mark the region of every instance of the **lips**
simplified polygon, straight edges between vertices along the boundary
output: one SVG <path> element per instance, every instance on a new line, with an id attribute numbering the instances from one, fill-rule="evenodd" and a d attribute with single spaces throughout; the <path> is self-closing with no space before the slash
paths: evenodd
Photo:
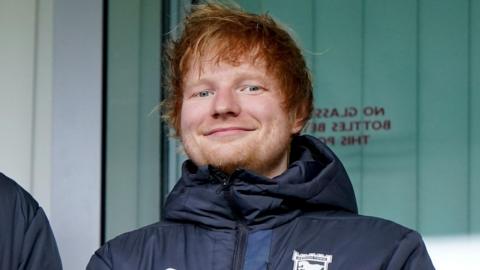
<path id="1" fill-rule="evenodd" d="M 237 127 L 223 127 L 221 128 L 215 128 L 208 131 L 204 134 L 204 136 L 221 135 L 227 135 L 240 133 L 245 132 L 251 131 L 255 130 L 253 128 Z"/>

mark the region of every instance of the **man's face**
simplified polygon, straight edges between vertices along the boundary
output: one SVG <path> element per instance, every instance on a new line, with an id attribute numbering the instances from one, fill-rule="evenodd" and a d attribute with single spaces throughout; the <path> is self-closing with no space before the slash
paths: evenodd
<path id="1" fill-rule="evenodd" d="M 180 123 L 181 139 L 187 155 L 199 166 L 209 164 L 219 168 L 229 173 L 238 168 L 248 169 L 265 176 L 272 177 L 279 175 L 286 169 L 288 164 L 289 146 L 292 134 L 299 132 L 302 127 L 301 123 L 292 118 L 282 107 L 282 97 L 276 80 L 267 74 L 264 65 L 257 61 L 255 65 L 249 61 L 244 61 L 239 65 L 233 65 L 223 62 L 218 63 L 206 61 L 196 61 L 197 65 L 192 66 L 184 79 L 183 100 Z"/>

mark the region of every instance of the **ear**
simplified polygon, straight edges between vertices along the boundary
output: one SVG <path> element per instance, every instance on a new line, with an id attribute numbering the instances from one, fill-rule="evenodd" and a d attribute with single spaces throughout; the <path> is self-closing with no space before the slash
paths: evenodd
<path id="1" fill-rule="evenodd" d="M 304 119 L 298 118 L 297 118 L 293 124 L 292 127 L 292 134 L 298 134 L 300 133 L 304 126 Z"/>
<path id="2" fill-rule="evenodd" d="M 290 114 L 291 126 L 291 134 L 299 134 L 303 128 L 305 124 L 305 118 L 301 116 L 303 115 L 297 112 Z"/>

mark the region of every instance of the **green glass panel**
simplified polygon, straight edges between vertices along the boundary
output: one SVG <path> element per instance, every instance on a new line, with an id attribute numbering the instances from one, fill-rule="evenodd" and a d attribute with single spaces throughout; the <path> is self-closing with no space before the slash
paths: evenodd
<path id="1" fill-rule="evenodd" d="M 417 205 L 416 193 L 417 187 L 416 133 L 417 95 L 417 65 L 416 61 L 417 49 L 417 13 L 416 0 L 396 1 L 371 0 L 365 2 L 364 78 L 363 115 L 363 133 L 368 137 L 368 141 L 363 150 L 363 213 L 387 218 L 399 222 L 410 227 L 416 227 Z"/>
<path id="2" fill-rule="evenodd" d="M 159 118 L 157 113 L 151 113 L 159 102 L 160 46 L 160 2 L 151 0 L 143 1 L 109 1 L 108 18 L 107 94 L 106 169 L 106 199 L 105 236 L 107 240 L 119 234 L 139 227 L 157 221 L 159 216 Z"/>
<path id="3" fill-rule="evenodd" d="M 122 232 L 136 227 L 137 206 L 136 199 L 133 195 L 137 193 L 137 154 L 136 150 L 138 139 L 138 121 L 137 117 L 138 107 L 138 96 L 137 92 L 139 76 L 138 69 L 138 60 L 139 42 L 138 38 L 139 16 L 139 5 L 133 1 L 119 1 L 114 4 L 109 5 L 109 26 L 108 39 L 110 46 L 108 52 L 108 72 L 107 77 L 108 81 L 107 122 L 107 154 L 106 175 L 107 179 L 106 208 L 106 240 Z M 114 27 L 117 23 L 121 23 L 123 27 Z M 125 14 L 128 9 L 129 13 Z"/>
<path id="4" fill-rule="evenodd" d="M 262 5 L 262 1 L 243 0 L 237 0 L 236 2 L 240 7 L 249 12 L 253 12 L 255 13 L 263 10 L 261 6 Z M 226 1 L 227 3 L 229 2 L 227 1 Z"/>
<path id="5" fill-rule="evenodd" d="M 363 209 L 363 184 L 362 145 L 355 143 L 342 145 L 346 133 L 334 127 L 346 121 L 360 118 L 358 111 L 363 106 L 363 82 L 362 78 L 363 62 L 363 46 L 364 34 L 362 30 L 363 20 L 362 1 L 344 1 L 328 0 L 326 1 L 315 1 L 314 32 L 315 42 L 313 67 L 312 68 L 314 81 L 315 111 L 309 124 L 306 128 L 306 132 L 321 139 L 331 147 L 343 162 L 348 172 L 355 190 L 360 209 Z"/>
<path id="6" fill-rule="evenodd" d="M 470 75 L 470 121 L 470 135 L 469 139 L 470 143 L 469 147 L 470 151 L 470 160 L 469 164 L 470 168 L 470 181 L 471 185 L 470 190 L 470 212 L 471 222 L 470 227 L 472 232 L 477 234 L 480 233 L 480 75 L 480 1 L 471 1 L 470 18 L 470 38 L 471 36 L 470 44 L 471 60 L 469 76 Z"/>
<path id="7" fill-rule="evenodd" d="M 442 234 L 467 233 L 468 224 L 468 102 L 468 0 L 453 1 L 447 0 L 429 0 L 420 2 L 420 52 L 419 56 L 420 70 L 420 86 L 419 107 L 420 111 L 419 140 L 419 206 L 420 214 L 419 226 L 422 231 L 431 234 Z"/>
<path id="8" fill-rule="evenodd" d="M 138 114 L 139 128 L 138 155 L 138 194 L 137 200 L 138 204 L 137 225 L 142 226 L 158 221 L 160 210 L 160 183 L 159 179 L 160 171 L 160 117 L 156 109 L 160 101 L 160 49 L 161 45 L 160 28 L 161 1 L 155 0 L 141 0 L 140 28 L 139 31 L 140 35 L 139 68 L 140 79 L 138 87 L 139 99 L 139 109 Z"/>

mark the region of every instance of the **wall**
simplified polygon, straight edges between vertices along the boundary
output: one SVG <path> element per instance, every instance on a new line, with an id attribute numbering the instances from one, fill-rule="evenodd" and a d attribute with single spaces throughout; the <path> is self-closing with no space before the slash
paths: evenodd
<path id="1" fill-rule="evenodd" d="M 84 269 L 89 257 L 100 244 L 100 215 L 101 115 L 102 1 L 85 1 L 51 0 L 33 1 L 0 0 L 0 171 L 13 178 L 35 197 L 48 215 L 57 240 L 65 269 Z"/>
<path id="2" fill-rule="evenodd" d="M 51 206 L 50 192 L 51 176 L 50 150 L 52 102 L 51 74 L 52 70 L 52 1 L 42 1 L 38 3 L 34 1 L 24 1 L 2 0 L 0 4 L 0 34 L 2 42 L 0 44 L 0 171 L 14 179 L 37 198 L 45 209 L 46 213 L 50 214 Z"/>
<path id="3" fill-rule="evenodd" d="M 52 170 L 52 226 L 56 234 L 65 269 L 84 269 L 90 257 L 100 244 L 100 222 L 102 127 L 102 20 L 102 2 L 97 0 L 56 0 L 54 7 L 53 64 L 53 89 Z"/>

